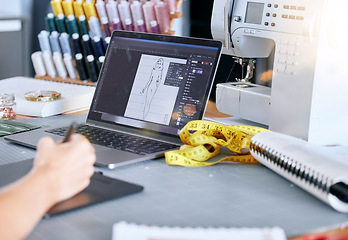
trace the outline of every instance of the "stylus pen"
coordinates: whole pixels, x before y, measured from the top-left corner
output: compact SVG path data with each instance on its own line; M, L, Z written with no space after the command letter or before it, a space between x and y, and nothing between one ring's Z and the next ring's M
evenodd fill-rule
M72 134L74 133L77 126L77 123L76 122L72 122L68 129L62 142L63 143L64 143L68 142Z

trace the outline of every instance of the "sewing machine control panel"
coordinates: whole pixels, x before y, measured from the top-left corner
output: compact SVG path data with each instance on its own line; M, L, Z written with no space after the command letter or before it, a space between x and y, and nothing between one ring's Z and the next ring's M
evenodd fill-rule
M276 25L275 21L274 20L281 17L283 19L302 21L304 20L306 7L305 6L301 6L285 5L280 6L277 4L273 4L269 3L266 8L265 11L266 11L264 21L263 23L265 27L266 26L275 27ZM284 13L280 14L279 13L279 12L283 12ZM291 10L289 11L286 10Z
M318 13L322 4L318 4L317 1L301 1L297 0L291 1L272 0L267 2L254 0L255 1L235 1L231 10L233 11L231 21L231 34L239 27L245 27L254 28L247 33L256 34L256 29L281 32L294 34L305 35L311 34L310 33L309 29L319 14L313 15L314 12Z

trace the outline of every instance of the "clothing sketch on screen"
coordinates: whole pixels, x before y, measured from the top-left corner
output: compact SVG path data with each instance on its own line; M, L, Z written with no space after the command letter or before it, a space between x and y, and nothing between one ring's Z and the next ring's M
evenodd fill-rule
M162 81L163 69L164 62L163 58L159 58L156 62L155 66L152 69L150 77L148 81L144 87L141 92L141 94L145 94L144 98L145 98L144 104L143 115L143 119L145 119L148 113L151 106L152 101L156 92Z

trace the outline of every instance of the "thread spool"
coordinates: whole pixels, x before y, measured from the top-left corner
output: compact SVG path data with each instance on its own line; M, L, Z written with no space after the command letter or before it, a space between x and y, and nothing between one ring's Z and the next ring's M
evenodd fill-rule
M68 72L70 78L75 79L76 79L76 75L75 70L73 63L73 61L71 55L67 53L66 52L63 56L65 65Z
M46 71L42 56L42 52L40 51L36 51L38 52L34 52L31 56L32 61L36 76L44 76L46 75Z
M71 48L69 42L69 35L66 33L61 33L59 37L59 41L63 55L66 54L72 55Z
M67 32L65 24L65 18L64 14L60 14L55 18L56 22L57 31L60 33Z
M73 7L75 15L75 17L79 18L79 17L83 15L83 16L85 15L82 4L83 1L81 0L77 0L73 2Z
M94 57L93 55L88 55L86 60L88 61L86 63L87 67L87 71L89 75L89 79L93 82L97 82L98 78L98 74L97 73L95 64Z
M156 20L152 20L154 21L151 21L150 31L151 33L160 34L161 32L158 24Z
M113 19L115 18L119 18L118 10L117 6L118 4L117 2L113 0L109 0L107 4L106 5L106 9L108 17L110 23L112 23Z
M139 19L137 22L137 31L140 32L148 32L146 30L146 26L143 20Z
M93 53L92 49L89 34L88 36L87 34L82 36L82 42L81 42L83 54L84 56L93 55Z
M73 5L71 0L66 0L62 2L62 6L64 11L65 16L74 15Z
M95 58L99 58L100 56L104 56L105 54L102 43L101 39L97 36L95 36L92 40L92 46Z
M164 2L168 7L169 12L170 14L174 14L177 10L177 0L163 0Z
M80 15L79 18L79 25L80 33L82 36L86 34L88 34L88 28L86 18L84 15Z
M92 17L96 17L97 19L97 15L98 16L94 5L92 1L91 0L87 0L83 3L83 7L87 21Z
M103 18L107 18L106 10L105 8L105 4L103 0L97 0L97 3L96 1L95 6L97 10L98 16L99 14L99 19L101 20Z
M50 33L54 31L57 31L55 23L55 17L53 13L48 13L45 19L46 27L47 29Z
M122 23L121 23L119 18L114 18L112 24L112 28L113 32L115 30L123 30Z
M152 20L157 22L157 21L154 8L154 4L152 2L148 1L143 5L143 9L145 21L146 27L148 29L150 29Z
M109 29L108 19L107 17L103 17L102 19L101 17L101 22L103 26L104 32L106 37L110 37L111 36L110 27Z
M100 37L101 39L102 35L102 34L99 21L96 17L92 16L88 21L89 28L91 32L93 37L96 36Z
M83 57L84 56L80 53L79 53L75 55L76 68L78 72L80 80L82 81L86 81L88 78L88 76L85 64Z
M142 10L141 3L137 0L135 1L131 4L131 11L133 18L133 22L136 23L139 21L137 20L143 20L144 22L144 18Z
M61 53L61 49L59 44L59 40L58 39L59 35L57 31L55 31L50 34L49 39L51 45L51 49L53 53L56 52L57 52Z
M80 38L79 34L75 33L77 34L73 34L72 39L72 43L74 55L78 54L82 54L82 47L80 42Z
M106 52L108 47L111 40L111 37L106 37L103 42L105 51Z
M118 5L119 15L120 13L120 19L124 29L126 29L126 25L125 21L126 19L130 19L132 18L130 10L130 5L128 1L122 0Z
M154 5L155 6L162 0L150 0Z
M77 20L74 15L69 15L66 19L66 24L67 30L70 36L75 33L79 33L79 29L78 25Z
M156 17L158 22L159 28L160 26L161 33L165 33L169 31L170 27L170 23L169 12L167 6L161 1L159 1L156 6L155 4L155 9Z
M132 23L132 21L129 17L128 19L125 19L125 30L130 31L134 31L134 27Z
M47 51L44 51L42 54L43 60L47 73L50 77L55 78L56 76L56 70L53 61L51 52Z
M63 61L61 53L57 52L54 52L53 55L53 60L55 64L56 68L58 72L58 74L62 79L66 79L67 77L67 72L64 64Z
M105 57L106 56L99 56L101 57L97 58L96 65L97 65L98 75L99 75L102 68L102 64L104 63Z
M51 49L49 41L49 32L45 30L42 30L38 35L38 37L40 48L42 52L47 51L51 52Z
M63 12L62 4L61 0L52 0L51 3L52 8L55 16L57 17L59 14L63 14L64 16L64 10Z

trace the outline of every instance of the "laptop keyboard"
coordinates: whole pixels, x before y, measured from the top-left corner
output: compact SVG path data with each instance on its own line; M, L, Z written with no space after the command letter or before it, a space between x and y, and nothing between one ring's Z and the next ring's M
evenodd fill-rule
M178 147L177 145L171 144L149 139L127 134L103 129L86 125L79 125L75 131L77 133L81 134L87 138L91 143L103 146L133 153L141 155L149 154L162 151L166 151ZM64 136L68 128L68 127L59 128L46 130L46 132L62 136Z

